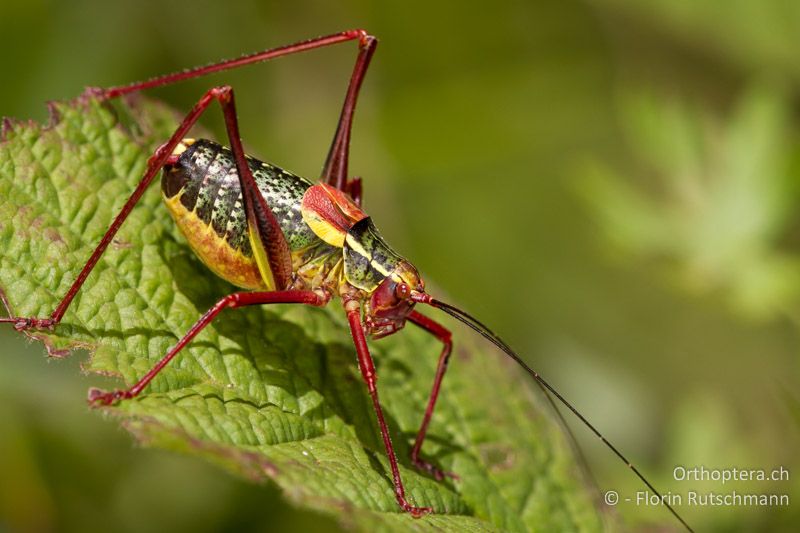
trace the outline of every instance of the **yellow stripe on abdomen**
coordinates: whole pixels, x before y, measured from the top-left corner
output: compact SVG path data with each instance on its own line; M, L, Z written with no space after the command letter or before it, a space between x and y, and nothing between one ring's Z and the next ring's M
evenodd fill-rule
M246 289L259 290L270 290L262 278L254 258L245 256L238 250L230 247L226 240L218 236L209 223L205 223L192 211L188 211L180 201L181 193L170 198L162 197L170 213L191 247L204 264L217 275L233 284Z

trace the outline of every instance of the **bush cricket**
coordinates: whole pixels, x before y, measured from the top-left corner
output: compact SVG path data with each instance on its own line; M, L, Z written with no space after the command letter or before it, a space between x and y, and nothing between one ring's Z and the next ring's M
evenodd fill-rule
M161 360L129 389L110 391L90 390L89 402L94 405L106 405L136 397L169 362L224 309L267 304L297 304L324 306L338 296L346 315L358 359L359 368L369 392L390 466L397 505L416 518L432 512L432 508L407 499L390 434L378 396L375 369L366 338L377 339L399 332L409 321L442 342L442 348L427 405L411 453L412 464L439 480L456 474L444 472L422 458L422 449L452 349L452 332L415 308L418 304L441 310L480 334L522 367L546 393L568 408L660 498L660 493L581 413L484 324L461 310L428 294L417 268L388 245L361 206L362 180L348 176L349 145L354 114L359 91L378 41L364 30L349 30L127 85L92 90L96 97L105 100L291 54L355 40L359 48L335 134L319 182L314 182L244 154L232 87L225 85L209 89L186 115L172 135L150 157L143 177L54 311L47 317L3 317L0 323L10 323L18 331L55 328L121 225L160 171L163 201L195 253L215 274L245 290L224 297L211 307ZM188 138L187 134L208 108L217 102L223 111L229 149L211 140ZM691 532L691 528L667 502L668 510Z

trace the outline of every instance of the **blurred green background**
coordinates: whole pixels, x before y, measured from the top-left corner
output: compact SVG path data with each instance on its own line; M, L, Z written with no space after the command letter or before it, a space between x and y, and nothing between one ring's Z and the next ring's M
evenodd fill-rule
M685 495L688 490L800 495L798 481L732 483L675 481L674 466L787 468L793 477L800 466L798 343L800 323L800 56L800 4L778 0L681 2L668 0L504 1L479 9L456 2L210 2L0 0L2 32L0 115L46 120L45 100L76 97L86 85L109 86L347 28L364 27L381 39L357 112L351 171L365 178L365 205L389 240L449 297L497 329L570 399L664 491ZM43 349L4 328L0 337L0 531L219 531L334 531L338 527L331 519L292 508L270 487L252 486L195 460L135 447L125 432L85 407L85 389L104 380L80 374L81 353L67 361L46 361ZM343 45L150 93L186 110L213 83L235 86L245 143L251 153L313 178L322 166L355 55L354 45ZM701 531L793 531L800 525L796 507L680 507L688 521ZM614 489L631 498L641 487L631 473L582 429L574 424L601 492ZM621 502L617 508L626 531L675 527L664 509ZM203 119L222 139L219 116ZM501 384L486 383L503 394L515 394Z

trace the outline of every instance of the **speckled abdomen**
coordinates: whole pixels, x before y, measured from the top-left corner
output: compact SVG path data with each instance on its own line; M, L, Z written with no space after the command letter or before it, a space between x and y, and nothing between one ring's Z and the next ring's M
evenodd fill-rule
M231 151L212 141L202 139L195 141L186 141L176 164L165 166L162 176L162 191L165 203L195 252L208 267L221 277L238 286L250 289L266 289L257 267L249 240L240 184ZM312 184L304 178L253 158L247 159L256 182L281 228L292 252L305 249L320 242L314 233L303 221L300 209L303 195Z

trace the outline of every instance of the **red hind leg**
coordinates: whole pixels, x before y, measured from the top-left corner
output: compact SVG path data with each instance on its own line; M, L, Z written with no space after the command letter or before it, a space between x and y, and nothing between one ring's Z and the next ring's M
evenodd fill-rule
M371 36L366 36L360 42L360 48L359 52L340 117L335 136L326 160L321 177L323 181L336 188L347 192L347 177L349 158L349 148L353 117L359 91L371 59L377 46L377 39Z
M213 101L217 100L222 105L231 144L235 157L245 198L250 198L254 215L258 220L259 235L264 239L264 244L270 254L270 266L277 265L272 269L276 279L284 284L277 284L278 288L284 288L289 283L285 265L290 264L288 248L277 223L269 210L265 205L262 195L252 193L256 186L249 168L244 162L244 155L239 136L231 87L219 87L208 90L186 116L168 141L156 150L155 154L149 159L146 171L136 188L110 226L71 286L56 308L49 317L0 317L0 323L11 323L19 331L35 328L51 328L58 324L88 276L123 223L163 165L167 162L176 146L206 110Z
M104 98L112 98L146 89L164 86L177 82L276 58L282 56L357 39L360 45L360 51L350 83L334 141L323 172L326 181L345 184L352 118L359 89L377 41L363 30L350 30L263 51L242 57L155 78L147 81L97 90ZM184 137L213 99L228 98L231 89L219 88L208 91L187 115L169 140L150 158L145 174L108 229L71 286L49 317L1 317L0 323L10 323L19 331L35 328L51 328L58 324L88 276L120 227L160 169L171 155L176 144ZM247 166L242 164L244 158L235 117L235 110L230 93L230 103L223 102L229 134L245 196L248 219L259 226L259 235L270 259L270 267L275 277L276 287L282 288L288 285L287 252L274 220L258 194L252 194L254 182ZM3 301L10 315L9 306Z
M244 56L157 77L145 81L98 90L105 98L113 98L147 89L165 86L179 82L256 63L263 62L290 54L307 51L327 46L357 39L363 47L368 39L375 39L362 29L354 29L265 50Z
M0 318L0 322L12 323L16 329L20 331L35 328L52 328L60 322L67 309L105 250L121 226L154 178L157 173L168 159L175 147L199 118L214 98L212 89L204 95L186 116L168 141L156 150L154 154L148 161L147 168L142 178L133 192L111 224L73 283L55 309L49 317L8 317Z
M355 203L358 207L362 207L362 179L359 177L354 177L348 181L346 191L351 197Z
M329 35L259 52L242 57L155 78L145 81L101 90L100 93L107 98L111 98L151 88L159 87L190 79L255 63L262 62L279 57L357 39L359 40L359 53L351 77L334 138L321 174L321 180L341 190L346 190L350 140L353 117L360 88L377 45L377 39L360 28Z
M153 368L134 385L128 389L105 392L95 389L89 389L89 402L95 405L109 405L119 400L132 398L138 395L167 364L201 331L224 309L263 304L289 303L322 306L326 304L329 298L310 291L280 291L276 292L251 292L235 293L227 296L220 300L200 318L180 340Z

